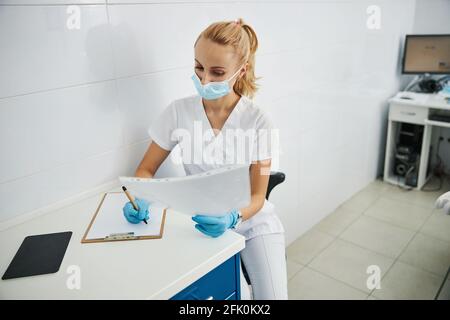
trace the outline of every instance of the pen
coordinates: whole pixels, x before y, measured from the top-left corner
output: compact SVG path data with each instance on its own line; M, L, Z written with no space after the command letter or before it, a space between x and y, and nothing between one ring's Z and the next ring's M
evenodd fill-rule
M139 209L139 208L136 203L135 204L134 198L127 190L125 186L122 186L122 188L128 198L132 204L134 208L134 209L138 211ZM146 220L144 219L145 224L148 224Z

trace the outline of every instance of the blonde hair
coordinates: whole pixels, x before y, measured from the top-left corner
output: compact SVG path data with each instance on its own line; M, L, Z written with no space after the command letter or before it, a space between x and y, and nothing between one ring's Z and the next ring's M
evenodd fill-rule
M255 78L255 53L258 47L258 40L255 32L252 27L245 23L242 18L232 21L222 21L213 23L210 25L200 34L195 42L194 48L201 37L208 39L218 44L225 45L231 45L236 51L239 57L240 66L247 62L248 62L247 70L244 75L237 80L233 87L234 91L238 94L253 98L259 86L256 84L256 80L261 78Z

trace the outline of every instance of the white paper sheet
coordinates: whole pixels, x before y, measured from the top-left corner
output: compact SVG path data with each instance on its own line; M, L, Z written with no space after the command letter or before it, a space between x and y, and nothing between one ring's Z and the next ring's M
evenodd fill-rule
M222 215L230 210L245 207L249 205L251 198L249 165L234 165L211 170L197 174L183 177L155 178L119 177L120 182L134 195L144 198L150 201L156 201L180 212L192 215L199 213L214 216Z
M134 236L146 236L159 235L160 231L164 207L157 203L150 203L149 211L150 215L147 225L143 222L138 224L131 224L124 217L122 209L127 202L130 202L124 192L118 193L107 193L107 194L86 238L86 240L103 238L115 233L121 233L134 232Z

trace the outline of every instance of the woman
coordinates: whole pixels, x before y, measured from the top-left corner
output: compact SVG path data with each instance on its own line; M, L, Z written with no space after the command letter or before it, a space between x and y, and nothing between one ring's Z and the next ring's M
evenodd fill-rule
M195 228L209 237L218 237L228 229L232 229L246 237L246 246L241 255L252 285L254 299L287 299L287 278L286 273L284 229L271 203L265 200L270 171L271 159L270 133L272 126L266 114L250 100L256 91L254 70L255 66L255 55L258 45L256 34L252 28L240 19L232 22L218 22L211 25L200 34L195 43L195 74L191 77L199 94L174 101L166 108L149 130L152 142L135 174L139 177L152 177L173 148L179 143L182 154L182 159L185 170L188 175L202 172L237 162L234 155L240 156L240 160L250 164L251 194L251 202L246 208L237 208L218 217L213 217L200 213L191 218L196 222ZM143 199L138 199L139 212L133 209L131 203L127 203L124 208L124 215L130 223L137 223L149 217L148 209L149 203ZM251 136L243 154L237 148L236 137L248 135L249 131ZM249 298L248 287L241 270L242 298ZM234 134L230 140L229 132Z

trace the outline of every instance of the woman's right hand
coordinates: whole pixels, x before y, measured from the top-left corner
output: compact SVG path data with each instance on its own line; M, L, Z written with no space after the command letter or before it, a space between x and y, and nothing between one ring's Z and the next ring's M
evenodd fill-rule
M135 210L132 203L131 202L127 202L123 208L123 213L127 221L133 224L137 224L148 220L150 215L149 210L150 203L147 200L139 198L135 198L135 202L139 209L140 210Z

